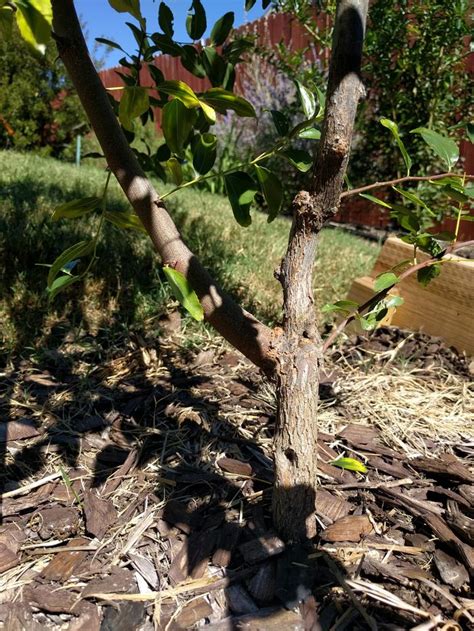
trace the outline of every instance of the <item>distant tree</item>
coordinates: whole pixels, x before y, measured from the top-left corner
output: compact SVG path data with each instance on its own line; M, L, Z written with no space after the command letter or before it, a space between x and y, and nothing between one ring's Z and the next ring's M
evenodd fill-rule
M13 23L10 41L0 39L0 148L13 148L21 150L41 150L58 158L80 131L87 128L87 120L73 87L58 56L54 43L50 39L44 54L38 54L21 36L17 27Z

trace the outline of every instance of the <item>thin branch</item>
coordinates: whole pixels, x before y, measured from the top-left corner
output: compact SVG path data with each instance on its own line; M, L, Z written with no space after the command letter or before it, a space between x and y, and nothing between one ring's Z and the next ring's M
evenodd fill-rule
M469 180L474 180L474 175L468 175L448 172L446 173L429 176L407 176L387 181L380 182L376 182L372 184L357 188L345 191L341 194L340 199L366 192L372 190L378 189L406 182L415 181L428 181L439 180L444 178L451 177Z
M203 307L206 320L228 341L268 374L275 371L276 361L272 350L273 338L272 331L236 303L221 289L186 245L160 197L138 163L121 129L113 110L107 93L91 61L75 9L73 0L52 0L54 36L56 40L59 54L67 70L101 146L109 167L114 174L132 206L142 222L163 262L170 264L186 276L199 298Z
M372 307L385 298L390 290L408 277L422 269L438 263L451 261L451 259L433 257L423 262L411 266L399 276L397 282L375 294L363 304L359 306L355 312L351 314L341 321L324 342L323 347L323 352L326 352L349 323L353 321L356 317ZM466 247L474 246L474 240L451 244L453 245L447 247L443 254L443 257Z

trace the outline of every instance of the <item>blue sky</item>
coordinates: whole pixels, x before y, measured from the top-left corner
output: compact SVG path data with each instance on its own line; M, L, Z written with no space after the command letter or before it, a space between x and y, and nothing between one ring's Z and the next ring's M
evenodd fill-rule
M123 13L118 13L111 8L107 0L75 0L76 9L86 29L89 47L92 48L96 37L104 37L117 42L128 52L133 52L135 41L129 29L125 24L126 21L136 22L130 15ZM244 10L244 0L202 0L207 16L208 32L218 18L228 11L234 11L235 15L234 25L238 26L246 22L256 19L262 15L261 2L257 2L252 10L246 14ZM178 41L189 41L185 27L186 15L192 0L165 0L174 13L175 19L175 36ZM157 16L158 12L159 0L141 0L141 7L142 13L147 20L147 28L152 32L159 30ZM113 67L123 55L118 50L112 50L106 57L106 67Z

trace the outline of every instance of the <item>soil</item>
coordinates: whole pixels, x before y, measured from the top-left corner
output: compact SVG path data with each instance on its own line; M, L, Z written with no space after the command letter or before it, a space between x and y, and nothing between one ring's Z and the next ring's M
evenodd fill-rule
M134 630L229 629L353 630L364 629L469 629L474 623L474 602L468 583L474 568L474 536L472 363L438 340L394 329L380 329L368 338L354 335L331 353L321 387L319 490L317 502L318 537L305 545L284 544L273 530L270 515L273 472L271 447L275 408L273 388L249 363L225 347L202 341L201 349L183 350L175 315L169 318L166 337L145 339L135 336L105 352L93 340L71 337L60 349L10 363L1 375L2 521L0 528L0 629ZM366 463L367 473L359 473L330 464L341 455Z

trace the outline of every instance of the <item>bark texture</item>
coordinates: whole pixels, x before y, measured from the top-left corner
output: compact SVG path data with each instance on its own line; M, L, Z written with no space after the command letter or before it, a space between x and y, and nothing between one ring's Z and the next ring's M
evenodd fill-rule
M72 0L52 0L53 14L53 28L59 54L66 68L101 146L108 164L145 227L164 263L171 265L186 276L199 297L207 320L234 346L268 374L272 374L275 367L275 359L272 347L272 331L234 302L217 284L186 245L158 194L142 170L129 146L113 111L107 94L89 56L87 48Z
M275 486L273 498L273 515L276 528L285 539L302 541L316 535L315 507L317 483L317 418L320 366L322 359L322 342L318 331L312 290L314 261L319 233L326 220L337 211L349 155L357 105L363 89L359 74L368 0L339 0L328 83L327 103L321 141L315 164L310 190L300 192L293 201L293 223L286 254L277 275L283 287L284 299L284 319L283 334L278 348L277 395L278 406L275 439Z

